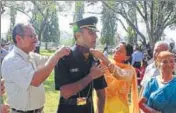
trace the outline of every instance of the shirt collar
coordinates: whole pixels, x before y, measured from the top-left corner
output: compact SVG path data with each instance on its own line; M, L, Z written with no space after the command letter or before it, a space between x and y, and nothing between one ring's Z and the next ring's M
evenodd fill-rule
M77 53L75 54L79 56L77 57L80 57L84 59L85 60L86 60L92 57L92 56L89 51L89 48L86 48L77 44L75 44L75 47L74 45L73 50Z
M29 61L30 57L29 58L29 54L26 53L22 50L16 46L14 46L14 50L16 53L18 55L26 61Z
M89 48L84 47L80 45L76 44L76 49L80 52L84 54L90 53L89 52Z

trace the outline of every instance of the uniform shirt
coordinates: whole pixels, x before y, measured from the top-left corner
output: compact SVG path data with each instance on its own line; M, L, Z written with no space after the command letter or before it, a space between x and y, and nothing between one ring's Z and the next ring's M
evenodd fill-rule
M44 65L44 64L47 59L46 57L43 57L38 54L34 53L31 52L29 55L24 52L20 49L14 46L13 50L7 55L3 61L2 66L2 75L5 80L5 84L7 96L8 100L7 101L11 108L15 108L15 109L24 111L38 109L44 106L45 100L45 94L43 84L37 87L30 85L32 79L35 71L39 66Z
M132 55L132 64L133 66L135 62L139 62L143 61L144 57L144 54L140 51L135 51Z
M77 82L78 81L89 74L90 70L90 69L95 62L96 64L96 62L92 56L90 54L87 60L85 60L84 56L79 47L80 46L74 46L69 56L66 56L64 57L60 60L59 61L55 69L55 86L56 90L59 90L61 86L68 84ZM94 88L97 90L105 88L107 85L104 76L94 80L89 84L83 90L78 93L80 94L74 95L71 97L70 98L84 97L88 97L92 96L92 89ZM63 98L64 97L61 97L61 101ZM89 95L89 96L86 95L90 94Z

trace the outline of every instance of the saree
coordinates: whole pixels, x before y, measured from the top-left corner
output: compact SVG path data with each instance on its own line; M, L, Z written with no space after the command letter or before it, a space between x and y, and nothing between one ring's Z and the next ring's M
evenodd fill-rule
M158 85L157 79L155 78L151 79L146 87L146 89L144 91L144 97L148 98L147 105L152 108L163 113L176 113L176 77L174 77L171 81L162 87L160 88Z
M129 69L134 70L134 74L132 79L131 81L119 80L113 76L112 75L108 70L105 73L105 77L108 87L105 89L106 93L106 97L105 108L104 113L139 113L138 101L138 97L137 80L135 71L133 67L127 64L117 63L113 63L117 66L123 69ZM130 111L128 100L128 98L130 91L130 87L131 89L131 96L130 100L132 101L131 103L132 107L132 111Z

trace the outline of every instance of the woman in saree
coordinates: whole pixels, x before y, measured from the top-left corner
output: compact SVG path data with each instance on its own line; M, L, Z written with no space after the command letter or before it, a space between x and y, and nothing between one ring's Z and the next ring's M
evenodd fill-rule
M146 113L176 113L176 78L173 74L175 62L174 56L175 55L168 51L163 51L162 53L161 51L157 57L156 64L160 72L160 76L155 77L150 80L144 89L143 96L139 102L139 107Z
M98 51L99 50L91 49L90 51L93 55L95 57L101 60L102 64L106 66L107 66L108 70L105 73L105 78L108 86L105 91L106 91L106 97L105 108L104 113L135 113L139 113L138 103L138 99L137 82L135 69L129 64L128 63L129 59L130 59L133 52L133 48L130 44L126 44L122 42L119 45L116 49L113 56L113 60L112 61L108 60L108 58L104 56L102 52ZM130 92L132 90L131 99L133 107L132 112L130 112L130 110L128 100L128 96ZM130 90L130 87L131 88L133 89Z

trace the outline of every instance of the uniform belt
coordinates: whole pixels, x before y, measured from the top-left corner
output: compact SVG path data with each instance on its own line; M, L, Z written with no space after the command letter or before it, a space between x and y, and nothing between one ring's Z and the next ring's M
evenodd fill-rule
M77 105L77 98L73 98L67 99L62 98L61 100L60 98L60 104L71 105ZM92 98L90 97L86 99L87 104L91 102L92 102Z
M12 110L17 112L20 113L39 113L43 110L43 106L42 108L33 110L24 111L15 109L16 108L11 108Z

